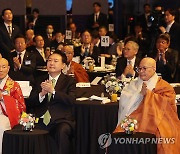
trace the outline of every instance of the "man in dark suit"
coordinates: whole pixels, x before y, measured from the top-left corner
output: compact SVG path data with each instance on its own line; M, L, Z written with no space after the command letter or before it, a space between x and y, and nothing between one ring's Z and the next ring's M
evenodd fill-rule
M88 21L88 26L87 24L88 29L93 30L98 30L100 26L104 26L107 27L108 25L107 15L99 11L101 11L101 4L99 2L95 2L94 1L93 6L94 13L90 15Z
M165 12L165 21L167 26L166 27L162 27L161 25L160 29L162 33L167 33L165 32L169 33L171 39L170 44L170 48L177 50L179 55L179 60L178 64L177 68L178 66L176 75L175 79L176 77L176 82L180 82L180 42L179 44L180 36L180 24L176 22L175 23L175 19L176 11L172 9L167 9Z
M174 76L176 72L178 61L178 52L176 50L169 48L170 42L170 36L166 33L159 35L159 36L156 42L156 49L155 53L152 54L155 56L151 56L156 60L156 72L161 74L162 78L168 82L173 82L174 78Z
M4 21L5 22L0 25L0 52L2 56L2 57L6 58L9 62L10 66L14 62L10 61L10 54L12 50L13 52L14 48L14 42L13 42L15 37L21 33L19 27L15 25L12 23L13 17L12 10L9 8L7 8L2 11L2 17Z
M121 57L117 60L116 71L116 76L121 79L132 77L137 77L138 75L136 71L137 67L139 66L140 58L136 57L136 56L138 52L139 46L136 42L132 41L128 41L125 45L125 47L123 51L123 57Z
M37 68L39 66L46 66L47 55L46 54L44 47L44 38L40 35L36 35L33 39L35 45L32 52L36 55Z
M72 112L74 101L75 103L75 90L76 90L74 77L67 76L62 73L62 70L65 65L66 61L67 63L67 58L65 54L61 52L56 52L51 55L50 56L47 63L47 69L49 74L37 79L36 85L33 89L30 95L30 99L29 100L32 105L36 106L35 111L36 116L41 117L40 120L39 124L41 128L51 131L49 132L54 135L54 138L57 143L58 149L58 154L69 154L70 146L70 138L72 137L74 126L74 120Z
M35 57L36 61L36 68L35 73L34 75L35 79L39 76L44 75L42 74L47 74L47 71L43 70L46 68L46 63L48 55L49 57L50 51L48 52L45 51L44 46L44 40L42 36L40 35L36 35L33 39L35 46L32 46L29 51L30 52L34 54L36 58Z
M167 32L170 36L171 40L170 44L170 48L174 49L178 51L180 54L180 42L179 44L180 36L180 24L176 22L175 21L175 17L176 13L175 10L171 9L167 9L165 12L165 21L167 26L165 27L161 26L160 29L162 33L166 33Z
M11 53L12 59L14 64L11 68L9 72L9 76L14 80L19 81L30 81L30 84L33 85L34 83L34 78L33 74L35 70L36 66L36 58L34 54L26 51L26 46L25 37L20 35L15 38L15 51Z
M149 29L148 24L149 21L148 21L151 14L151 8L150 4L146 4L148 3L144 4L143 9L144 7L144 13L140 15L137 19L137 22L141 24L142 25L142 29L144 33L149 33Z
M53 25L50 24L46 26L46 31L44 35L43 36L45 44L45 47L51 47L51 43L55 38L54 33L54 29Z

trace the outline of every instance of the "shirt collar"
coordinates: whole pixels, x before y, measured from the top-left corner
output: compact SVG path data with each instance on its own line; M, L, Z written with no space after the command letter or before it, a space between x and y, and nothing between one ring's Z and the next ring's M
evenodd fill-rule
M171 27L172 25L175 21L173 20L169 25L168 23L167 27Z
M54 78L50 75L49 76L49 80L55 79L57 83L57 81L58 79L61 74L61 73Z
M26 50L25 50L21 52L16 51L18 56L20 53L21 55L21 56L25 54Z
M7 29L9 25L10 26L12 27L12 23L10 24L8 24L4 22L4 23Z
M127 64L129 60L130 62L131 60L131 65L134 67L136 56L134 56L134 58L130 60L127 59Z
M96 13L94 14L97 15L99 18L100 11Z

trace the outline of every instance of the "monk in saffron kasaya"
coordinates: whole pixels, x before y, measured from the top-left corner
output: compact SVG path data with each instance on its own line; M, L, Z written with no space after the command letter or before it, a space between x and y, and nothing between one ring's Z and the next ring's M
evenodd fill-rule
M10 68L7 60L3 58L0 58L0 154L2 153L2 142L3 134L5 130L9 130L19 123L20 116L22 112L26 110L26 108L24 98L20 87L18 83L14 81L8 76L9 68Z
M144 132L148 133L155 134L157 138L174 138L174 143L167 144L163 143L157 145L157 150L158 154L180 154L180 145L179 147L180 139L180 122L177 115L177 110L175 102L175 93L173 87L163 79L157 76L156 71L156 61L153 59L148 57L143 59L140 63L138 71L139 73L139 77L132 81L122 91L119 103L118 119L118 123L114 133L121 132L123 131L120 125L121 121L126 117L124 116L130 116L130 118L134 118L138 121L138 125L137 132Z
M65 70L63 70L65 74L74 74L74 76L76 80L76 82L89 82L89 77L86 71L82 66L82 65L73 61L72 60L74 55L74 51L72 47L67 45L67 46L64 47L64 51L67 57L67 61L68 63L66 68L63 69Z

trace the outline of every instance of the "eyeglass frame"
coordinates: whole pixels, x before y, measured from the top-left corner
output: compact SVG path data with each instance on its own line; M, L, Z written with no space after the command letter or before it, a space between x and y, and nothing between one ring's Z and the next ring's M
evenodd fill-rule
M149 68L154 68L155 70L155 67L153 66L148 66L150 67L146 66L148 67L144 66L142 67L137 67L136 70L138 73L142 71L144 71L144 72Z

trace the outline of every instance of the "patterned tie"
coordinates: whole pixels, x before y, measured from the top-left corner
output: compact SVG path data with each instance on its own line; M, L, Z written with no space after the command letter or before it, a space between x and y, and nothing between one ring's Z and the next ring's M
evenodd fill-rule
M98 15L96 13L95 18L95 22L99 21L98 20Z
M22 60L21 62L21 53L19 53L18 56L19 63L21 64Z
M45 54L44 55L44 50L42 48L40 51L41 56L42 56L44 61L46 61Z
M49 114L49 110L48 109L44 115L43 123L47 126L49 124L51 117L50 112ZM52 86L55 87L56 80L54 79L50 80L52 81ZM48 101L49 103L52 95L52 93L49 93L48 96Z
M10 38L12 35L11 26L8 26L8 31Z
M86 58L89 54L88 50L89 50L86 46L85 51L85 53L84 54Z
M132 61L130 60L128 60L128 64L131 65L132 65Z

